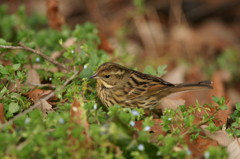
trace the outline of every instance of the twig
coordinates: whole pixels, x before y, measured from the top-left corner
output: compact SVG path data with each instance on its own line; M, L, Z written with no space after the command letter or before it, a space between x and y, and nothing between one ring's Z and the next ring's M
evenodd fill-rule
M45 55L45 54L38 50L33 49L27 46L22 43L18 43L21 45L19 46L14 46L0 45L0 48L9 49L20 49L28 51L33 53L42 57L51 63L52 63L59 67L68 71L70 71L70 69L65 66L65 65L58 62Z
M212 113L209 117L196 125L196 127L200 127L200 126L205 124L209 122L211 119L213 117L217 114L220 109L216 109L216 111ZM180 135L185 136L186 134L190 132L190 128L189 128L182 134ZM201 129L202 129L202 128L201 127Z
M67 80L66 81L62 86L58 88L54 91L49 94L43 98L41 98L33 105L29 107L29 108L22 112L18 114L11 119L5 123L0 125L0 129L2 129L2 128L12 124L13 122L22 116L25 115L35 109L41 104L41 100L47 100L54 96L55 93L62 90L68 83L74 79L77 75L78 73L79 75L80 71L77 71Z

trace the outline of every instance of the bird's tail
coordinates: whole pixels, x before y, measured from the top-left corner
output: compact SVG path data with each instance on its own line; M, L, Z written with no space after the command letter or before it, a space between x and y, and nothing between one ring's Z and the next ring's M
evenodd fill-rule
M206 80L208 81L203 81L192 83L185 83L177 84L171 88L170 87L170 91L171 93L185 91L195 90L206 89L212 89L213 87L211 86L212 82L213 81L210 81Z

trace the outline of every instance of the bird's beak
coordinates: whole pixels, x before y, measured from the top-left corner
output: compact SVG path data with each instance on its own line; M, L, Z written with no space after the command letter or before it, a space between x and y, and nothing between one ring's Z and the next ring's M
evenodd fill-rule
M91 76L90 75L89 79L97 79L98 78L97 74L95 74Z

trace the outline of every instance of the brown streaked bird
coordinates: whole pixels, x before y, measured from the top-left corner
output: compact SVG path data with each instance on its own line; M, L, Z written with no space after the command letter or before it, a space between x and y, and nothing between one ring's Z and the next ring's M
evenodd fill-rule
M173 84L162 79L158 77L132 70L120 65L115 63L108 62L103 64L99 67L94 75L90 77L96 79L97 83L97 94L103 104L107 106L112 106L116 104L120 105L124 107L139 108L149 109L153 109L160 104L162 98L172 93L184 91L204 89L212 89L212 81L202 81L194 83L189 83Z

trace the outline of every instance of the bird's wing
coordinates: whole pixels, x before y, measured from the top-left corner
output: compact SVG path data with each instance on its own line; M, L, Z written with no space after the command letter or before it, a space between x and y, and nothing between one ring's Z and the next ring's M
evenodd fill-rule
M152 76L144 76L144 78L140 76L140 77L135 74L134 74L132 75L131 75L130 79L127 83L128 90L128 95L127 99L130 99L128 100L147 98L147 97L152 95L157 94L169 87L175 86L174 85L170 83L165 81L160 78Z

